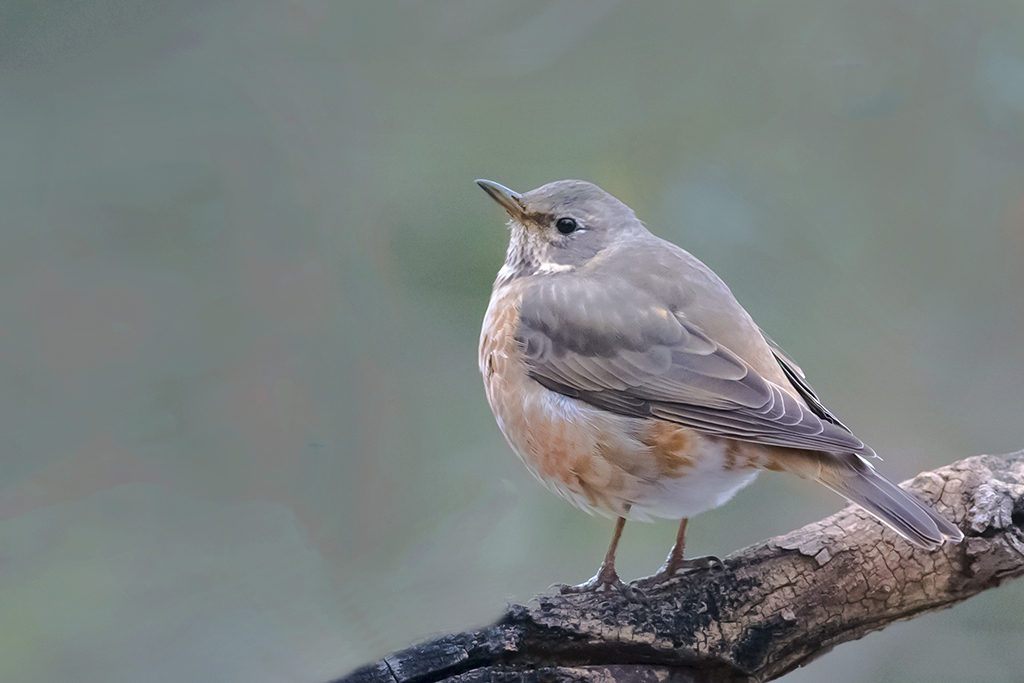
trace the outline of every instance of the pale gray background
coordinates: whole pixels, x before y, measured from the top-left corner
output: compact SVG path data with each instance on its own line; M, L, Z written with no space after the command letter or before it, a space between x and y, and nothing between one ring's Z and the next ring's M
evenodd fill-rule
M593 0L415 2L7 0L0 16L0 681L324 681L423 636L489 623L509 600L524 601L553 582L581 582L597 570L612 524L577 511L533 482L505 446L484 400L474 357L479 323L507 238L500 209L471 182L485 176L522 191L565 176L592 179L630 204L656 233L684 245L719 272L763 327L802 364L827 404L885 457L884 472L899 480L964 456L1024 448L1024 13L1018 0L799 0L666 3ZM1024 674L1023 582L839 648L789 681L1019 681ZM842 502L820 487L769 473L728 505L691 523L690 551L721 555L837 510ZM618 563L627 579L656 570L672 542L675 524L628 525Z

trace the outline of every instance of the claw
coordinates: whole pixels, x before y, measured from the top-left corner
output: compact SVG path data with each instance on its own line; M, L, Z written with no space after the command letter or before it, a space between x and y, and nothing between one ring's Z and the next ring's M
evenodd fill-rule
M587 581L577 585L555 584L552 588L557 587L561 595L572 595L594 593L617 593L630 601L642 603L649 606L650 602L643 590L636 585L623 583L612 567L609 571L606 566L602 566L601 570L593 577Z
M621 592L625 586L618 576L613 566L604 564L596 575L587 581L583 583L573 586L563 585L560 589L561 594L577 594L615 590Z
M684 559L685 539L685 534L689 520L683 518L680 523L675 544L666 559L664 564L652 578L660 582L676 576L681 571L700 569L724 568L723 562L715 556L707 556L688 559Z
M722 570L725 566L721 559L715 556L709 556L700 557L680 560L676 562L668 562L659 570L658 574L664 573L673 576L683 571L702 569L709 569Z
M682 577L696 570L721 571L725 570L725 564L716 556L705 556L673 562L667 562L652 576L641 579L637 583L648 589L659 587Z

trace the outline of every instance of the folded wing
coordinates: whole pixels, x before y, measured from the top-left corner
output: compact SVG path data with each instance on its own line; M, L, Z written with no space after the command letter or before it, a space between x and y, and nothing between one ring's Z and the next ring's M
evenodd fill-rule
M797 367L774 350L796 394L760 376L748 362L704 332L681 312L626 282L610 285L606 279L598 286L579 276L569 279L536 280L524 293L517 337L524 350L531 376L546 388L613 412L634 417L652 417L682 424L708 434L776 446L873 455L872 451L823 407Z

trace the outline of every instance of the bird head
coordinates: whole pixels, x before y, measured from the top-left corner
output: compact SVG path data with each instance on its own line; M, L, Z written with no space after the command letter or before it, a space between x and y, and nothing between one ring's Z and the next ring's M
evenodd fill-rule
M499 280L534 274L570 272L583 266L629 232L644 228L630 208L592 183L579 180L562 180L547 184L524 194L518 193L498 183L487 180L476 180L477 184L505 209L509 216L510 244Z

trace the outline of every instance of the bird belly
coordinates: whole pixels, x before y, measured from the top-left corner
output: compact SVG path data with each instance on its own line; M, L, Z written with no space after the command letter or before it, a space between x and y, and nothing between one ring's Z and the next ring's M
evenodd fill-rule
M757 466L724 440L705 436L689 428L652 418L635 418L615 414L550 390L530 378L522 352L514 337L514 322L518 313L514 305L499 306L493 300L485 321L479 356L487 397L498 424L508 443L530 472L546 486L581 509L611 517L644 520L654 517L682 519L721 505L756 477Z
M741 489L754 481L759 470L746 467L739 469L729 469L724 444L705 441L698 458L699 462L693 469L682 476L663 478L658 491L639 506L641 512L653 517L676 519L688 518L725 504Z
M643 520L654 517L676 519L692 516L724 504L741 488L754 480L758 471L749 467L730 469L728 465L728 445L708 439L685 427L616 415L546 389L532 380L526 380L535 387L524 387L516 401L507 391L491 400L499 426L514 451L530 472L549 488L578 507L592 513ZM674 432L675 441L687 441L684 448L664 450L650 436L652 424L665 425Z

